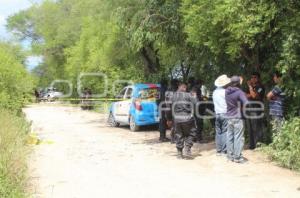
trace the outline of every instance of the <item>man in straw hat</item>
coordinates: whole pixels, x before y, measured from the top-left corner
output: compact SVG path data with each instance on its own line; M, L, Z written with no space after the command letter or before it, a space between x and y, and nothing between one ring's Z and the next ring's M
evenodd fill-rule
M215 125L216 137L215 135L216 144L217 156L226 155L227 151L226 145L227 139L227 132L228 122L226 116L227 111L226 96L225 97L226 87L231 83L231 79L226 75L221 75L223 76L218 77L216 81L215 82L216 89L213 93L213 100L216 114Z

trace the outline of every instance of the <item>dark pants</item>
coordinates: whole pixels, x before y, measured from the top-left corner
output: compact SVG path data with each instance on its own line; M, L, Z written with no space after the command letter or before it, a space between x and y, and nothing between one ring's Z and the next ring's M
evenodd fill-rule
M162 114L160 118L159 125L160 139L166 138L167 124L166 114L165 116L166 113L164 112L160 113Z
M216 116L215 128L216 132L215 138L216 140L216 147L217 153L224 153L224 155L227 151L227 146L226 148L227 140L227 136L228 124L228 120L225 116L225 114L219 114L217 115Z
M202 130L203 132L203 119L199 118L196 116L195 122L196 126L196 140L200 141L201 140L203 139Z
M191 148L193 146L193 142L196 136L196 131L195 124L194 120L190 120L192 121L177 123L175 123L175 130L176 146L178 149L182 149L186 146L187 148Z
M174 143L176 142L175 135L175 127L173 122L173 125L171 129L171 135L170 133L171 137L171 142Z
M255 149L258 141L261 141L263 136L263 119L247 119L247 127L249 135L249 144L250 144L249 148L251 149ZM250 114L253 118L253 116L257 116L258 114L254 112L251 112Z

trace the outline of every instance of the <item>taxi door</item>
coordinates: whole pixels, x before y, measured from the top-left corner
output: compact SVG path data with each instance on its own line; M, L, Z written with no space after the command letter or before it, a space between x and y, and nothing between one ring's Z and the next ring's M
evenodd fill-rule
M125 97L126 91L127 91L127 87L123 89L123 90L115 97L121 101L119 101L115 102L113 108L113 113L114 117L117 122L121 122L122 120L122 114L123 112L122 107L122 103Z
M124 123L129 124L130 108L132 104L132 100L133 88L131 87L127 87L127 89L123 99L124 100L120 102L119 107L119 116L120 122Z

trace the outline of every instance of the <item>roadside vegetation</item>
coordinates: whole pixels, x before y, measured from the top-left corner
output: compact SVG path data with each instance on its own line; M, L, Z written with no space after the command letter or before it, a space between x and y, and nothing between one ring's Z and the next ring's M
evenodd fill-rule
M27 136L30 130L30 126L26 121L21 111L21 109L28 100L33 87L33 81L23 64L25 59L23 54L19 47L13 45L8 43L0 43L0 124L1 122L0 132L0 198L18 198L27 197L25 188L27 183L27 162L28 150L26 143Z
M269 146L264 149L270 156L273 160L277 161L281 166L295 170L300 171L300 118L298 117L290 120L285 123L282 130L280 134L275 135L274 138L273 142Z
M62 0L58 1L46 0L9 18L8 27L21 40L31 40L34 54L43 55L45 61L33 71L39 78L39 86L46 87L55 79L70 80L74 85L74 90L77 89L77 79L81 72L87 73L100 72L105 73L109 79L109 84L118 79L129 80L136 82L157 82L164 77L179 77L186 81L190 75L202 79L208 87L212 88L214 79L221 74L238 74L247 78L252 71L259 71L268 92L273 85L270 75L275 69L283 73L284 88L288 98L287 106L288 118L286 126L270 146L277 154L271 156L290 168L300 168L299 164L295 160L295 154L288 157L286 153L299 151L298 143L286 145L287 137L292 136L294 142L300 142L300 136L293 136L297 132L296 128L286 127L300 122L294 117L299 116L300 98L300 2L295 0L270 1L266 0L255 1L251 0L116 0ZM89 78L82 84L97 93L101 93L105 87L103 81L96 78ZM269 137L265 139L272 139L272 134L268 131ZM108 98L113 95L109 91ZM73 97L77 97L75 90Z
M0 121L1 125L0 132L0 150L1 154L0 157L0 197L5 198L16 198L27 197L25 190L27 179L27 164L28 149L26 146L26 141L29 130L29 125L22 116L20 116L8 110L0 109Z

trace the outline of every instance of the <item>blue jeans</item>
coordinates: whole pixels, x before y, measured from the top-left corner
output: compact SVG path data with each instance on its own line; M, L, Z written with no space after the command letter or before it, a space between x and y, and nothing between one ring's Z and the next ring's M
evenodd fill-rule
M228 119L227 144L227 155L230 160L238 160L242 158L242 152L244 145L244 135L245 127L244 120L242 119Z
M216 147L217 153L226 153L227 151L226 145L227 141L227 136L228 120L225 116L224 114L218 114L217 116L216 114L215 126L216 134L215 139L216 143Z

